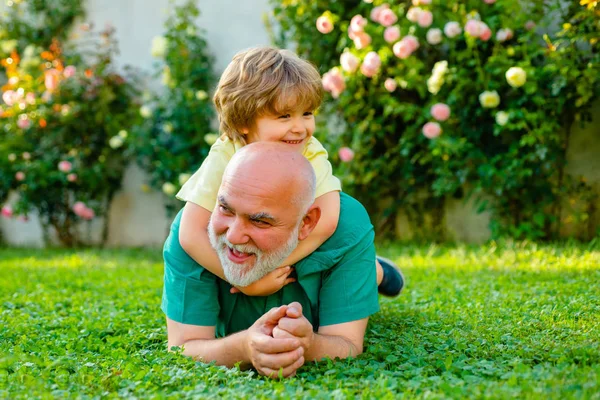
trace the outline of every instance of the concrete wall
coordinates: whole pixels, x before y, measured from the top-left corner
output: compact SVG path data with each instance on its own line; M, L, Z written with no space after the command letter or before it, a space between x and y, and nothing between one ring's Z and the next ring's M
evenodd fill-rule
M118 61L120 65L132 65L149 71L155 61L149 53L153 36L161 34L169 6L169 0L87 0L88 20L102 28L107 22L115 26L121 51ZM262 21L264 13L268 11L268 0L198 0L202 14L198 23L206 32L206 38L211 51L216 57L215 71L219 74L237 51L247 47L270 43ZM127 169L123 184L123 190L116 195L110 211L108 246L159 246L164 242L170 221L165 215L161 193L146 193L140 189L145 177L140 169L133 165ZM582 176L600 192L600 103L597 103L594 122L583 129L578 128L574 131L569 149L569 161L568 172L576 176ZM449 237L459 241L480 242L489 238L489 214L477 214L473 202L467 203L457 200L450 200L445 209L444 227ZM29 222L0 219L0 227L7 242L12 245L29 246L43 246L43 235L38 221L34 215ZM103 221L95 221L90 225L80 226L83 236L99 240ZM399 238L410 238L413 230L405 216L400 215L397 224ZM565 220L563 226L564 233L572 233L580 229L587 229L587 225ZM600 212L591 216L596 227L600 226ZM597 208L600 209L600 200L596 197Z
M156 60L150 56L151 43L154 36L162 34L164 25L170 5L168 0L88 0L86 7L88 15L87 20L100 29L110 22L116 29L116 37L119 42L120 54L117 58L119 65L130 65L149 71ZM252 46L269 44L269 39L263 23L263 14L269 10L268 0L199 0L197 3L201 11L198 21L200 27L205 30L205 36L211 52L216 58L215 72L220 73L238 51ZM141 189L144 179L143 172L132 164L127 170L124 178L123 189L114 199L109 216L110 227L108 241L109 246L159 246L164 242L170 221L165 215L161 193L145 193ZM34 214L28 222L0 218L0 225L5 241L10 245L39 247L43 245L43 234L38 220ZM89 226L85 224L81 228L82 234L97 241L100 237L103 221L96 221Z

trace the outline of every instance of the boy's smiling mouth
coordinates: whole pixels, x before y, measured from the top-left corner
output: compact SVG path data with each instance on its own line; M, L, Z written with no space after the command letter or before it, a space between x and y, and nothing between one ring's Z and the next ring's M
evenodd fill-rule
M283 140L284 143L289 144L299 144L303 142L305 140L303 139L299 140Z

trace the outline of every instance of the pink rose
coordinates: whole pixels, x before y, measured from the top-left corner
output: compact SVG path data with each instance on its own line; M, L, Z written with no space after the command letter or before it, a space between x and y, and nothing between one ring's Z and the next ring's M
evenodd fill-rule
M492 36L492 32L490 28L485 23L481 22L482 26L482 30L480 35L479 38L484 41L488 41L491 37Z
M318 31L323 34L327 34L331 32L333 29L333 24L331 20L331 19L326 16L322 16L318 18L317 17L316 26Z
M5 218L11 218L13 215L13 211L11 206L7 205L6 205L2 207L1 211L1 215Z
M468 21L467 22L465 26L465 30L470 36L474 37L478 37L481 35L482 31L482 27L480 21L472 19Z
M384 83L384 86L387 91L390 92L390 93L395 91L397 87L397 84L395 80L391 78L387 78Z
M85 207L87 208L81 213L80 217L86 220L91 220L95 217L95 213L93 209L89 208Z
M526 22L525 27L526 30L533 30L536 26L535 22L531 20L530 20Z
M71 173L67 175L67 179L69 182L73 182L77 181L77 174L73 173Z
M66 67L65 66L63 73L66 79L67 78L73 77L76 73L76 67L71 65L70 65Z
M386 9L382 10L380 14L379 15L379 20L380 24L386 27L388 27L392 25L397 22L398 19L395 13L391 10L386 8Z
M84 202L78 201L76 202L75 202L72 208L73 212L78 216L82 216L82 215L85 211L87 208L87 207Z
M27 118L19 118L17 121L17 126L22 129L28 129L31 125L31 121Z
M453 38L461 34L462 30L458 22L452 21L447 23L446 24L444 28L444 32L448 38Z
M423 135L429 139L433 139L439 137L442 132L442 130L440 126L437 122L427 122L423 127L422 131Z
M424 10L419 13L417 22L419 26L423 27L424 28L428 27L432 24L433 20L433 15L430 11Z
M322 79L322 82L324 90L331 93L334 98L338 98L340 94L344 91L345 87L345 82L343 76L338 68L332 68L329 72L325 73Z
M405 41L411 50L411 52L412 52L416 51L419 47L420 46L419 43L418 38L412 35L408 35L403 38L403 41Z
M350 29L354 32L358 32L363 31L368 22L366 18L365 18L360 15L356 15L351 19L350 24Z
M394 44L393 48L393 52L396 56L397 57L401 59L405 59L409 57L412 53L412 47L408 44L406 40L402 40Z
M485 0L483 1L487 4L492 4L496 2L496 0Z
M356 32L353 40L356 48L360 50L366 47L371 43L371 39L370 35L365 32Z
M16 92L12 90L8 90L4 92L2 96L3 101L9 106L12 106L15 102L16 98L15 97Z
M413 7L409 9L406 14L407 19L412 22L417 22L419 17L419 16L423 10L421 8L417 7Z
M361 71L365 76L370 77L374 76L378 72L381 65L381 60L379 56L376 52L371 51L366 55L364 60L361 66Z
M50 69L45 71L45 86L47 90L51 92L53 91L58 87L59 79L60 72L58 70L54 69Z
M58 168L60 172L66 173L70 172L72 169L72 163L68 161L63 160L58 163Z
M438 103L434 105L433 105L430 110L431 114L436 120L441 121L445 121L449 118L450 114L450 110L449 106L443 103Z
M354 73L357 69L360 63L360 61L358 57L347 51L340 56L340 63L343 70L350 73Z
M353 160L354 156L355 155L353 150L347 147L343 147L339 149L338 153L341 161L344 162L349 162Z
M388 4L383 4L380 6L374 7L371 12L370 15L370 19L375 22L379 22L380 24L380 19L382 11L383 11L390 8Z
M22 154L22 158L27 161L31 159L31 154L29 152L25 152L23 153Z
M34 93L30 92L26 94L25 99L26 103L30 104L31 105L35 104L36 97Z
M399 38L400 40L400 30L398 26L393 26L385 29L384 34L384 40L389 43L391 43L396 42Z
M15 179L18 181L24 181L26 177L25 173L21 171L17 171L15 175Z

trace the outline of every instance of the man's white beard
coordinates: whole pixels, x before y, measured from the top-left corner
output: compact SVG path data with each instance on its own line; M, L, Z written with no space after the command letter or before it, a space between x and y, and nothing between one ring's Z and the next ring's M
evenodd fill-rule
M287 258L298 245L298 235L300 224L296 226L285 244L269 253L264 252L252 245L233 245L227 239L225 233L217 236L209 220L208 228L208 232L211 245L216 251L219 258L228 282L233 285L242 287L247 286L257 281L280 266L283 261ZM228 251L227 246L240 252L254 254L254 257L250 257L247 261L241 264L232 262L228 257Z

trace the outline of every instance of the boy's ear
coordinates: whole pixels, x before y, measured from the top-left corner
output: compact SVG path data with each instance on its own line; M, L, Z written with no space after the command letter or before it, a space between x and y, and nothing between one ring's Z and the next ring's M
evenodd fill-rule
M316 226L320 218L321 214L321 210L319 206L313 204L309 209L302 219L302 223L299 231L298 238L300 240L306 239Z

